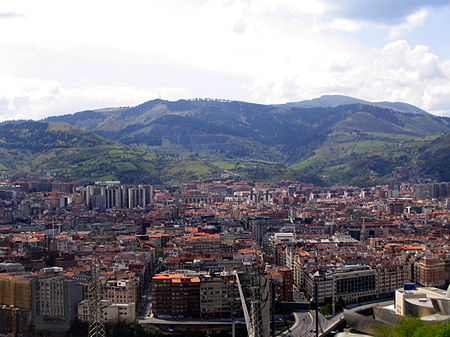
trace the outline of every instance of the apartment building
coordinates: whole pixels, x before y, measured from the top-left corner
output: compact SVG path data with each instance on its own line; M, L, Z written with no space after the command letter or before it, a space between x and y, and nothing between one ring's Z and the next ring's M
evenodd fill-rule
M99 210L118 208L143 208L152 202L153 196L153 187L149 185L121 185L120 182L106 182L94 185L87 186L85 190L85 204L90 209L101 209Z
M354 303L367 301L376 299L378 295L377 278L377 271L368 266L346 266L334 268L331 267L324 270L312 270L306 273L305 277L306 295L308 299L314 299L317 291L317 298L319 304L336 302L340 299L346 303Z
M0 304L11 306L24 309L31 309L31 279L22 275L13 275L4 273L0 275Z
M225 318L236 317L241 310L241 304L235 276L229 273L220 273L222 274L210 275L201 275L200 280L200 317L205 319L212 318Z
M266 270L269 277L272 281L274 285L276 299L280 301L291 302L293 301L293 274L291 268L281 267L277 267Z
M134 306L139 302L138 293L138 280L108 280L105 284L103 290L103 299L111 302L117 304L133 304Z
M192 275L177 273L172 274L168 273L162 273L153 277L152 289L153 297L153 313L155 317L166 318L200 318L200 278L197 274Z
M396 263L384 263L376 266L377 275L378 295L381 298L388 297L392 296L395 292L395 290L401 288L405 283L409 282L409 270L408 265L404 264Z
M101 300L101 315L103 322L108 323L116 323L120 322L127 323L132 323L136 318L136 309L134 303L129 304L123 303L114 303L109 300ZM80 321L85 322L89 322L91 318L90 305L89 300L84 300L77 304L77 317Z
M435 198L439 199L444 198L450 196L450 182L443 182L441 183L418 184L417 183L414 187L416 199L421 200L429 200Z
M12 275L4 273L0 273L0 335L13 336L13 337L21 335L27 331L30 319L31 311L32 294L31 291L31 279L22 275Z
M183 273L175 271L172 273L166 273L158 274L153 277L153 313L155 317L168 318L230 318L240 316L241 306L239 294L234 274L225 272L209 274L205 272L184 271Z
M416 261L416 266L418 270L418 276L417 280L418 284L427 287L440 287L445 285L445 262L436 256L429 255L422 258L418 263Z
M48 331L54 331L61 332L69 330L76 316L77 303L82 300L82 287L79 280L69 276L65 276L61 268L57 267L43 269L41 274L34 277L32 281L32 291L33 295L32 308L32 324L35 330Z
M4 305L0 304L0 336L5 336L14 337L23 336L28 329L29 323L29 318L30 312L28 309L24 309L12 306Z

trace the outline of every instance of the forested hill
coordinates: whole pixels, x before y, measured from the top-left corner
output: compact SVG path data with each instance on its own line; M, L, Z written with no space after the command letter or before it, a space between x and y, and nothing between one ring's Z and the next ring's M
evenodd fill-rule
M406 171L417 172L443 179L447 175L442 169L440 158L434 154L435 164L431 165L427 155L439 146L439 154L447 144L445 136L450 132L450 120L423 112L418 108L402 103L372 103L363 101L352 104L335 105L340 100L348 104L348 98L327 98L325 106L301 107L295 104L275 105L265 105L234 101L212 100L181 100L177 101L153 100L137 106L84 111L68 115L52 117L41 123L47 127L38 138L30 142L18 131L18 138L3 136L1 164L8 168L17 166L7 150L15 146L26 154L34 151L49 152L57 157L56 152L73 148L82 154L84 149L95 149L115 148L140 155L135 157L122 154L112 162L120 167L102 174L99 168L85 171L84 166L93 162L80 160L77 169L70 170L73 175L117 176L117 171L122 175L135 175L132 181L142 179L137 172L141 171L136 160L144 156L149 165L144 171L154 176L155 181L173 181L190 177L205 178L224 171L264 179L276 179L283 176L318 177L328 183L342 182L360 184L374 183L390 176L393 172ZM166 178L154 173L169 164L176 177ZM18 128L29 129L26 125L2 123L0 136L13 124ZM50 166L48 161L33 160L31 167ZM193 165L182 168L178 167L187 160ZM190 174L182 175L183 170Z

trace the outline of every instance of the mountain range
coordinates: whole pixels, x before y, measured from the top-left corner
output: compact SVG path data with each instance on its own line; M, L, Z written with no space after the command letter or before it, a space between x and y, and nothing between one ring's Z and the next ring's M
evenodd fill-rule
M191 179L209 179L224 171L254 179L298 179L321 183L347 183L365 185L414 176L424 176L442 180L450 180L446 164L450 157L445 155L450 147L450 119L435 116L409 104L396 102L369 102L345 96L333 95L307 101L275 105L252 104L246 102L204 99L169 101L157 99L136 106L82 111L73 114L51 117L39 122L21 121L0 124L0 168L17 170L47 168L67 176L94 179L119 179L128 182L174 183Z
M325 95L311 100L307 100L299 102L294 102L283 104L286 106L298 107L303 108L326 107L336 107L341 105L358 104L368 105L391 109L401 112L413 114L429 115L429 113L413 105L401 102L371 102L347 96L339 95Z

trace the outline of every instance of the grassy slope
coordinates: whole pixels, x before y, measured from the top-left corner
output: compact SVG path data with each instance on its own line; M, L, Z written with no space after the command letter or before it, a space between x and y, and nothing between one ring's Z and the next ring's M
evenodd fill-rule
M19 171L27 171L39 169L48 169L62 176L93 179L119 179L125 182L159 182L162 163L162 159L153 154L144 152L134 151L126 147L94 134L83 131L62 123L20 122L0 124L0 165L4 168Z
M63 123L28 122L0 123L0 169L7 169L17 171L31 171L39 169L48 169L60 176L75 178L84 178L92 180L119 180L125 183L178 183L198 179L208 179L217 176L219 168L200 159L180 159L163 157L138 146L127 146L107 139L92 133L86 132Z
M424 171L432 175L439 180L444 181L450 181L450 134L446 134L434 139L431 143L425 145L420 148L416 157L415 160L420 167L423 167Z
M396 169L411 165L411 163L418 154L420 149L438 136L429 134L441 130L442 126L438 121L428 118L428 124L423 120L428 117L418 116L406 119L401 113L390 117L399 117L395 120L386 120L365 112L359 112L349 117L336 125L335 129L321 146L316 149L312 155L292 165L291 169L319 173L326 180L332 182L349 182L359 184L364 181L375 183ZM424 133L429 135L421 138Z
M53 143L61 147L47 149L35 158L28 148L23 148L20 154L11 154L0 147L0 167L10 167L13 162L21 161L23 168L43 167L56 168L62 175L126 179L137 181L145 178L155 181L175 183L192 179L209 179L221 171L230 171L247 178L272 180L318 174L329 182L369 183L378 181L397 169L417 164L423 166L432 161L418 158L421 150L441 133L450 132L450 120L429 116L408 115L389 110L363 106L344 106L331 109L286 109L236 102L225 103L180 101L176 102L152 101L133 108L114 109L83 113L61 118L76 124L126 144L140 143L129 146L112 142L93 146L84 144L73 144L73 150L69 151L59 139ZM65 132L64 127L59 125L53 132ZM99 154L91 154L95 146ZM33 158L29 163L25 158Z

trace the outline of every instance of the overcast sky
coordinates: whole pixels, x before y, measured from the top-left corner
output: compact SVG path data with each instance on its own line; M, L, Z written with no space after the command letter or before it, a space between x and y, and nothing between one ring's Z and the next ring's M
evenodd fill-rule
M135 105L158 97L170 100L199 97L219 98L264 103L279 103L309 99L325 94L342 94L374 101L388 100L409 102L435 114L450 116L450 0L153 0L130 0L126 1L104 0L0 0L0 120L23 118L39 118L94 108Z

